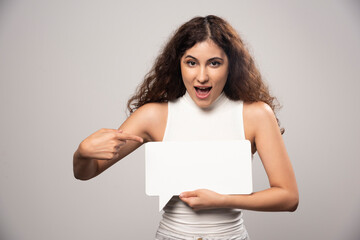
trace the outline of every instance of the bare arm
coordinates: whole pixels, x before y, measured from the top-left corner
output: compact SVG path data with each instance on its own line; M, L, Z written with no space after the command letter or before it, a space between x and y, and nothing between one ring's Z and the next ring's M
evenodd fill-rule
M73 169L75 178L83 180L87 180L96 176L140 146L144 140L143 138L136 135L127 133L121 130L111 129L100 129L81 142L73 157Z
M266 171L269 180L270 188L248 195L223 195L208 190L202 189L190 192L186 192L182 194L182 199L195 209L214 208L236 208L263 211L295 211L298 205L299 198L295 175L274 115L270 107L263 103L254 103L247 107L246 114L244 108L244 120L246 127L246 138L256 145L257 150Z
M73 157L73 169L75 178L83 180L88 180L98 175L142 145L144 142L155 141L162 137L161 132L161 128L167 122L161 121L167 117L167 105L163 104L153 104L146 104L138 109L117 129L101 129L88 137L81 142Z

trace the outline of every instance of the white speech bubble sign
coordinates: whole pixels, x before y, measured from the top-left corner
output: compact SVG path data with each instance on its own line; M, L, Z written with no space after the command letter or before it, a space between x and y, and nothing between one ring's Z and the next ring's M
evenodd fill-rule
M186 142L182 141L154 142L145 143L145 150L146 194L150 196L159 196L159 210L160 212L170 199L175 195L179 195L181 192L199 189L208 189L223 194L249 194L253 192L252 181L252 162L251 143L247 140L236 140L232 141L190 141Z

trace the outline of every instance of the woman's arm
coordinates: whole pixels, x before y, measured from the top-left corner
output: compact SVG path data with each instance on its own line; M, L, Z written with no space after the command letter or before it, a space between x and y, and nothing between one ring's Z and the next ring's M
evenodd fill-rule
M121 130L111 129L100 129L81 142L73 157L73 169L75 178L82 180L87 180L96 176L134 150L143 143L143 138L136 135L127 133Z
M182 193L181 198L184 201L191 207L198 210L208 208L236 208L263 211L295 211L298 205L299 198L295 175L289 158L274 114L271 108L264 103L260 102L244 105L244 123L246 131L246 138L255 144L257 150L269 179L270 188L265 190L253 193L249 195L223 195L204 189L200 189L195 191Z
M138 109L117 129L101 129L91 135L81 142L73 157L73 169L75 178L83 180L88 180L98 175L111 166L126 156L139 147L145 142L154 141L161 141L162 135L162 131L165 127L167 115L167 104L151 103L143 106Z

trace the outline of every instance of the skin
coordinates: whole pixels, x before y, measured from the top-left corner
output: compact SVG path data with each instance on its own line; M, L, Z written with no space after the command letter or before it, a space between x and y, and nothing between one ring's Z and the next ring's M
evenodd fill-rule
M247 195L223 195L207 189L199 189L181 193L179 198L196 211L214 208L236 208L260 211L295 211L298 205L299 198L295 175L282 138L274 113L268 105L262 102L244 103L243 118L246 139L250 141L253 147L253 153L257 150L268 177L270 188ZM77 179L86 180L96 176L146 142L155 141L162 141L165 130L167 118L167 103L148 103L138 109L117 129L101 129L83 140L74 154L74 174ZM210 40L196 44L186 51L180 62L183 80L186 88L190 96L199 107L206 108L210 106L221 93L226 82L228 71L228 59L223 50ZM205 99L200 99L196 96L194 85L212 86L210 95Z
M197 44L193 47L187 50L181 59L181 68L182 78L187 91L195 103L202 108L207 108L213 103L222 92L226 82L228 73L228 59L224 51L211 40L205 41ZM201 86L212 87L210 94L206 99L202 99L196 96L195 90L194 86Z

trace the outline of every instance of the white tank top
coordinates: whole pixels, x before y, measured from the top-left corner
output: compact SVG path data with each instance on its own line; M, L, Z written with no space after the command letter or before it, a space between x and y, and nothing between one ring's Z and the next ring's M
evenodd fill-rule
M245 136L243 122L243 101L233 101L228 99L223 92L213 103L209 108L205 109L199 108L186 91L186 94L172 102L168 102L168 116L166 128L163 139L163 141L182 141L203 140L207 141L216 140L244 140ZM178 196L174 196L167 204L164 208L163 217L160 222L159 229L163 229L170 230L187 234L201 234L205 233L210 234L224 234L242 231L243 227L242 211L239 209L215 209L196 211L192 210L187 204L180 200ZM196 189L188 189L190 191Z

